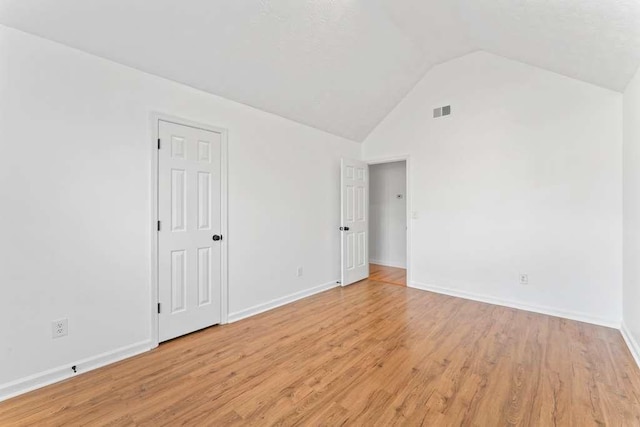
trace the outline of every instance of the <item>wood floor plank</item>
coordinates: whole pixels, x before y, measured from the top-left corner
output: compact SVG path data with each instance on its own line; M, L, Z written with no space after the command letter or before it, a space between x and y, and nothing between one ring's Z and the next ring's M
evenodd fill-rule
M402 268L391 267L374 264L370 264L370 273L369 280L383 282L396 285L403 286L407 286L406 269Z
M640 373L618 330L386 284L380 280L372 279L347 287L334 289L233 324L213 327L169 342L152 351L0 403L0 426L44 425L244 425L509 425L542 426L640 425Z

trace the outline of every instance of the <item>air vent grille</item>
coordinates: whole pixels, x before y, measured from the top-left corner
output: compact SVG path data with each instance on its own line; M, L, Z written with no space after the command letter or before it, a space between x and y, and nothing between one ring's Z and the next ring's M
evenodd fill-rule
M434 109L433 112L433 118L438 118L443 116L447 116L451 114L451 107L452 106L448 105L447 106L439 107Z

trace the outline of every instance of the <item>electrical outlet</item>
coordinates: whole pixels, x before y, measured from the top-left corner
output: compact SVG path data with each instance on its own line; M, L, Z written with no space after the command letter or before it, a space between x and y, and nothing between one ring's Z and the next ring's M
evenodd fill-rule
M64 318L64 319L57 320L52 322L52 338L58 338L63 337L68 335L68 319Z
M522 274L522 272L519 276L521 286L522 285L528 285L529 281L528 274Z
M298 266L296 274L298 278L299 277L303 276L303 268Z

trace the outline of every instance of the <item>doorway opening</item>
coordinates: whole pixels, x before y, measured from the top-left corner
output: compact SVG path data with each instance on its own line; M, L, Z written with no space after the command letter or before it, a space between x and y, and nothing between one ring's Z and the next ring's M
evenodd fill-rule
M399 286L407 286L408 244L408 211L407 160L402 160L373 164L369 164L369 261L370 279Z

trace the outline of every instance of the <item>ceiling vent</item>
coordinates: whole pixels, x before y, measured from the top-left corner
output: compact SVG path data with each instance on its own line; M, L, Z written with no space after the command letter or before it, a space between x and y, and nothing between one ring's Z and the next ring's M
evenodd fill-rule
M447 106L439 107L434 109L433 112L433 116L434 118L438 118L443 116L447 116L451 114L451 107L452 106L448 105Z

